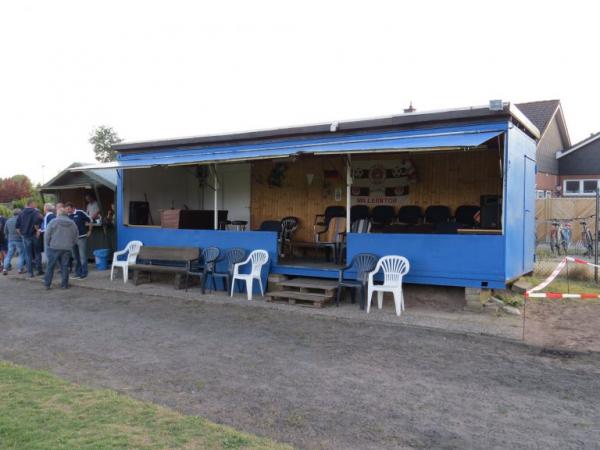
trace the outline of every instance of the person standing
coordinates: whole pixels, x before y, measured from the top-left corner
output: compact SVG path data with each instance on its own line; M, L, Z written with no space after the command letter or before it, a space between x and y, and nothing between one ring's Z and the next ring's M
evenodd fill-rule
M39 236L42 218L41 214L37 208L37 202L32 199L27 202L27 206L23 210L17 218L16 229L20 235L23 243L26 267L30 277L34 277L34 265L38 275L43 274L41 267L41 255L35 251L36 241Z
M44 213L40 229L40 239L39 239L41 246L42 252L46 253L45 231L48 225L52 220L56 218L55 210L55 206L51 203L45 203L43 209Z
M7 238L4 232L4 228L7 220L0 212L0 267L3 271L3 262L5 258L8 248Z
M86 212L75 208L71 202L66 202L65 207L70 219L74 222L78 230L78 238L76 244L73 248L73 257L76 263L74 279L82 279L87 277L88 273L88 258L87 249L88 239L91 235L92 231L92 223L91 219Z
M6 221L4 228L4 234L8 244L8 251L4 259L3 268L3 275L7 275L7 272L12 269L12 259L16 252L19 256L18 267L18 273L22 275L25 264L25 258L22 239L16 229L17 217L21 214L21 209L13 209L13 216Z
M45 203L44 206L44 214L41 226L41 228L42 234L47 228L47 227L52 220L56 218L55 206L51 203Z
M90 218L92 222L96 222L100 217L100 208L96 199L93 194L85 194L86 206L86 213Z
M59 263L61 270L61 288L66 289L69 287L69 274L68 265L71 252L78 242L78 228L74 221L69 218L64 208L57 211L58 216L47 226L45 234L48 264L44 280L45 288L50 290L56 264Z

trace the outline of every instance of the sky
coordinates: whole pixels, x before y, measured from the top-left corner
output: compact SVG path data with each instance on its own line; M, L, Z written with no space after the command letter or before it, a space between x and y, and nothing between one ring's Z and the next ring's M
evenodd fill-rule
M37 182L47 181L73 161L94 162L88 138L97 125L112 126L124 140L143 140L281 127L293 125L398 114L412 101L418 111L487 104L490 99L518 102L560 98L573 143L600 130L597 20L600 4L589 1L418 1L240 1L21 1L0 1L0 178L24 173Z

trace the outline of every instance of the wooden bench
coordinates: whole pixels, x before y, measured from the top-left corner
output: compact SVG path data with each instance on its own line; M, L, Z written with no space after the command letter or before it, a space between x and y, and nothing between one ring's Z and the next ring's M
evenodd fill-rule
M137 258L137 263L129 266L129 270L133 270L133 280L135 285L141 284L142 275L147 275L149 281L151 281L151 273L159 273L174 274L175 278L174 283L175 289L181 289L186 274L192 262L198 260L200 256L200 249L191 247L153 247L144 245L141 248Z

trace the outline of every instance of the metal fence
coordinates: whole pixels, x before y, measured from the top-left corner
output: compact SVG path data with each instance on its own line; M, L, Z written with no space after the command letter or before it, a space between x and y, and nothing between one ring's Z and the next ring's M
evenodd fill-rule
M594 262L596 227L596 197L589 198L549 198L536 200L536 256L535 275L546 276L550 274L561 260L567 255ZM584 265L570 265L568 278L586 281L594 281L594 269ZM565 270L561 275L566 278L567 274Z

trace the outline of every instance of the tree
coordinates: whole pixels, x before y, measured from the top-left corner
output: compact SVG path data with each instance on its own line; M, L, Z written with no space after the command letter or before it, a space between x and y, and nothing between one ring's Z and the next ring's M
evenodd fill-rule
M116 153L111 146L123 141L114 130L112 127L102 126L98 126L92 133L88 141L93 145L96 160L100 162L105 162L114 161L116 158Z
M10 178L0 179L0 203L7 203L19 199L31 196L33 191L33 187L29 178L24 175L16 175Z

